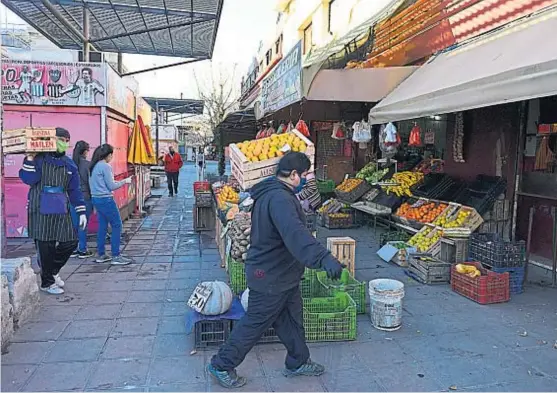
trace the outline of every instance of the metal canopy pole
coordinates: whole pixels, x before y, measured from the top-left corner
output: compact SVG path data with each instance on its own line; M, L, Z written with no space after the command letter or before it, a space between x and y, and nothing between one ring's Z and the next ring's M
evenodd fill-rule
M41 0L42 4L62 23L70 32L80 39L83 43L88 42L84 35L71 24L67 20L48 0Z
M157 99L155 102L155 108L156 116L155 123L156 143L156 155L157 161L159 158L159 104Z
M90 12L88 8L84 6L83 11L83 33L85 40L83 43L83 60L84 62L88 62L90 61L89 30L90 25L89 22L89 16Z
M208 57L199 57L201 58L192 59L185 61L180 62L167 65L158 66L150 68L132 72L126 73L120 76L130 76L142 73L159 70L173 67L192 63L205 60L208 60Z
M117 57L117 65L118 73L121 75L123 72L123 54L120 52L118 52Z

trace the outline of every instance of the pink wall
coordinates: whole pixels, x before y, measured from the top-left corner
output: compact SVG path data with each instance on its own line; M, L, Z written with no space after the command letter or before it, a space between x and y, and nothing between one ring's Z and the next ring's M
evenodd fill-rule
M114 147L114 156L111 164L116 179L120 176L127 177L128 168L127 157L129 137L132 131L131 124L128 120L112 113L109 113L107 119L107 143Z
M4 129L13 129L31 126L38 127L53 127L58 126L68 129L72 137L72 145L81 140L87 141L91 146L91 153L100 143L100 135L101 125L100 108L58 107L38 107L26 106L4 105ZM7 155L4 162L5 168L5 176L8 178L17 178L23 157L20 155ZM67 153L71 155L72 149Z
M37 106L4 105L4 129L12 129L30 126L41 127L53 127L58 126L68 129L72 136L72 145L81 140L87 141L91 146L91 152L100 144L101 126L100 108ZM5 166L6 188L5 192L6 206L6 231L7 237L27 237L27 213L26 206L28 187L19 180L18 173L23 159L22 155L7 155L4 162ZM94 233L97 229L97 219L93 216L88 230ZM67 153L71 155L72 149Z

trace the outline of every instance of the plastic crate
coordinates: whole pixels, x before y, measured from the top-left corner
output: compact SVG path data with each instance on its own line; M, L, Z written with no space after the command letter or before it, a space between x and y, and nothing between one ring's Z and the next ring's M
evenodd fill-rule
M441 237L441 246L439 259L447 263L451 264L463 262L468 260L468 239L453 239L449 240Z
M247 287L247 281L245 271L245 263L235 261L235 260L229 256L227 260L228 272L231 290L236 294L241 294Z
M387 242L396 241L400 241L404 242L408 241L411 237L407 232L401 231L393 231L389 232L381 233L380 238L380 247L383 247Z
M320 296L332 296L338 292L345 292L350 295L354 302L355 300L357 313L364 314L366 309L365 282L358 282L349 272L349 279L347 285L338 280L334 281L328 278L326 272L317 272L317 280L319 284L319 288L322 289Z
M415 280L424 284L432 284L449 283L451 274L451 264L427 254L410 254L408 261L409 266L407 271L411 277L415 279Z
M481 263L477 262L465 262L464 264L476 266L481 272L481 276L473 278L469 277L465 274L461 274L456 271L456 264L451 267L451 286L452 290L480 304L489 304L507 302L510 298L509 273L497 273L486 269L482 267Z
M316 271L314 270L306 268L303 278L300 284L301 293L303 298L310 298L315 296L317 292L318 286L317 288Z
M195 346L197 349L201 349L209 347L219 346L227 340L231 331L231 320L221 319L223 320L205 320L197 322L194 327L195 337Z
M509 268L492 268L491 271L498 273L509 273L510 294L519 294L523 292L524 285L525 267L513 267Z
M524 241L510 242L504 241L498 234L492 233L480 233L476 234L471 234L469 248L469 259L478 261L488 266L497 268L510 267L524 267L526 259L526 246Z
M331 217L330 214L326 214L322 215L322 225L328 229L348 229L354 227L354 214L351 210L351 212L341 212L349 215L346 217Z
M337 292L331 297L317 297L309 299L303 298L304 307L303 311L306 339L308 342L329 341L343 341L356 339L356 305L353 299L346 292Z
M207 181L197 181L193 183L194 194L198 192L210 192L210 183Z
M317 183L317 188L319 193L322 194L328 194L333 193L336 186L334 180L329 179L324 181L318 180Z
M213 201L213 197L211 193L209 192L198 192L196 193L195 194L195 203L196 207L212 207Z
M339 200L344 202L351 203L355 202L359 199L365 194L373 188L366 181L362 181L356 188L349 192L340 191L337 189L334 190L335 194Z

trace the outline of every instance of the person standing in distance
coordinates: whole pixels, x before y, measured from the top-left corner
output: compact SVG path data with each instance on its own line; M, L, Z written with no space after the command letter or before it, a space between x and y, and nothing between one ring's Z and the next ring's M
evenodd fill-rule
M86 208L82 193L80 189L80 181L77 166L65 153L69 147L70 133L65 128L56 127L57 151L53 153L27 154L24 160L19 176L24 183L30 186L28 197L28 225L29 237L35 240L38 253L38 260L41 271L41 290L54 295L64 294L64 283L59 274L61 269L67 262L77 245L76 233L72 223L70 211L71 205L75 208L80 228L84 229L87 225Z
M183 161L180 154L176 153L173 146L169 146L169 153L164 155L163 160L167 179L169 194L170 198L171 197L178 194L178 190L179 172L183 165Z
M203 148L199 147L199 148L196 159L198 167L198 181L202 181L204 176L205 160L205 156L203 150Z
M96 262L99 263L109 262L113 265L127 265L131 263L131 259L121 255L120 250L120 246L122 227L122 223L119 210L113 196L113 192L126 184L131 184L132 179L130 177L118 182L114 181L113 171L109 164L113 157L113 147L108 144L103 144L95 149L90 166L90 177L89 181L93 205L97 213L99 224L97 240L97 254ZM112 229L111 240L111 256L106 255L105 250L106 235L109 223Z
M91 193L89 183L89 177L90 161L86 160L90 149L89 143L83 141L78 141L74 148L72 158L77 166L80 180L80 188L84 198L86 209L86 217L88 221L92 212ZM79 225L78 215L74 207L71 210L73 223L78 233L78 246L72 255L72 257L77 257L81 259L85 259L93 256L93 253L87 250L87 228L80 228Z
M246 384L246 378L237 375L236 368L259 340L264 332L272 326L287 350L287 354L283 374L288 377L299 376L319 376L325 371L324 367L312 361L305 340L305 333L303 323L303 306L300 285L306 267L313 269L324 269L330 278L337 279L342 275L343 266L327 249L316 240L306 228L305 217L302 207L295 195L300 191L312 163L304 153L290 152L279 160L276 176L256 184L250 191L253 199L251 241L246 260L246 274L249 291L249 304L246 314L234 327L229 338L207 366L207 370L225 388L238 388Z

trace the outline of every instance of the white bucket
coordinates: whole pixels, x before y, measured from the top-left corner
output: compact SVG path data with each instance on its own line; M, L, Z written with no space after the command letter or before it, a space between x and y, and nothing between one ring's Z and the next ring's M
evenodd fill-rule
M379 330L392 331L399 329L402 323L402 300L404 296L404 284L399 281L388 279L377 279L369 282L370 308L370 314L372 325Z

